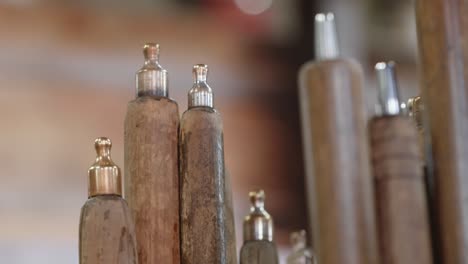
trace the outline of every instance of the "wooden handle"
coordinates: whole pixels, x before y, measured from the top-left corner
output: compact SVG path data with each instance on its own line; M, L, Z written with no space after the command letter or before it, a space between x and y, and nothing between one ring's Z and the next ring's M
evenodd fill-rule
M435 207L437 214L437 225L438 257L442 263L459 264L468 263L468 136L468 8L468 2L460 0L417 0L416 4L417 24L422 74L421 78L422 98L428 119L432 147Z
M134 224L131 213L125 201L119 196L98 196L88 200L83 207L81 212L80 225L79 254L80 264L116 263L121 264L137 264L137 251Z
M185 112L182 118L180 129L180 161L181 183L181 258L183 264L214 263L236 263L235 240L232 212L228 212L227 199L230 195L230 190L226 190L225 179L223 136L223 128L221 116L216 112L209 108L200 107L191 109Z
M318 257L318 263L325 264L377 264L377 253L372 185L369 162L367 133L363 98L362 71L358 64L348 60L336 59L307 64L303 67L300 74L300 83L301 107L303 119L304 149L311 152L305 155L307 170L308 191L313 197L308 201L312 206L311 216L313 244Z
M135 218L139 263L144 264L164 263L171 264L180 264L179 211L178 141L178 126L179 120L177 104L169 99L157 99L150 97L141 97L129 103L125 123L125 195Z
M267 241L251 241L244 243L240 253L240 264L278 264L278 256L275 244L271 242Z
M412 264L417 263L432 264L432 258L430 232L422 162L418 142L418 133L413 122L405 117L395 116L393 117L378 117L371 120L369 126L373 171L375 179L375 189L380 251L382 264Z

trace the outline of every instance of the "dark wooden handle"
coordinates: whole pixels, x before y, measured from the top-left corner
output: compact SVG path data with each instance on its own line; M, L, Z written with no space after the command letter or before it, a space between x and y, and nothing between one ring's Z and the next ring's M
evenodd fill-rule
M412 264L417 263L432 264L432 255L429 223L421 154L419 150L418 133L412 120L399 116L393 117L378 117L371 120L369 125L372 163L375 180L375 191L380 251L382 264Z
M149 97L141 97L129 103L125 123L125 195L135 218L139 263L144 264L164 263L171 264L180 264L179 209L178 145L178 129L179 119L177 103L167 99L157 99Z
M325 264L377 264L377 249L375 229L375 217L368 151L368 144L364 103L363 96L362 72L359 65L349 60L338 59L305 65L302 69L300 75L300 83L301 107L303 118L303 131L305 143L308 191L312 196L308 201L312 206L311 217L314 249L317 253L318 263Z
M137 248L134 224L131 213L124 199L118 196L98 196L88 200L83 207L81 213L80 225L79 254L80 264L118 263L119 264L137 264Z
M441 263L459 264L468 263L468 136L468 7L467 0L417 0L416 4L417 24L422 74L421 79L422 98L429 123L428 132L430 136L432 145L435 209L436 213L437 255Z
M234 223L232 212L228 212L227 200L230 196L230 190L226 190L223 139L223 128L221 116L213 110L208 108L194 108L185 112L182 118L180 128L180 143L181 205L181 259L184 264L210 263L231 264L236 263Z

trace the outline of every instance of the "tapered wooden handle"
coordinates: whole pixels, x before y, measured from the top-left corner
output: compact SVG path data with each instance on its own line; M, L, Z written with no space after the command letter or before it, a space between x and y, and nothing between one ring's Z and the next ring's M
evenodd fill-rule
M177 104L169 99L158 99L150 97L141 97L129 103L125 123L125 194L135 219L137 240L139 247L138 253L140 264L150 264L159 263L180 264L179 210L178 143L178 128L179 120Z
M137 246L135 236L134 224L131 213L125 201L120 196L111 195L107 196L99 196L89 199L83 207L81 212L80 227L79 254L80 264L100 264L105 263L128 264L137 264Z
M311 215L313 244L318 256L318 263L325 264L372 264L377 263L377 253L372 185L369 162L365 112L363 98L362 72L358 64L349 60L338 59L322 61L305 65L302 69L300 75L300 94L303 128L305 159L307 170L307 188L312 197L308 201L312 209Z
M181 189L181 251L182 263L186 264L209 263L235 263L236 259L234 230L232 214L226 205L230 190L226 190L223 139L223 128L221 116L211 108L201 107L190 109L183 114L180 127L180 159Z
M410 264L419 263L432 264L432 255L426 193L423 172L422 162L418 144L418 133L414 124L409 118L398 116L391 117L378 117L371 120L369 126L373 172L375 179L375 191L381 260L381 264Z
M437 255L441 263L459 264L468 263L468 136L468 7L467 0L417 0L416 5L417 25L420 54L422 100L428 121L428 133L431 139L433 163L429 168L433 168L436 227Z

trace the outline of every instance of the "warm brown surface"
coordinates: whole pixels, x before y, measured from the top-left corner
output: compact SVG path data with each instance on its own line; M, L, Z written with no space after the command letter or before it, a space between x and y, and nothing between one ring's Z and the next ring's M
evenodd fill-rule
M249 241L242 246L240 254L240 264L278 264L278 256L276 247L274 243L266 241Z
M421 156L420 155L417 129L413 121L405 117L396 116L394 117L377 117L372 119L369 124L369 132L373 170L375 182L375 191L381 264L432 264L432 256L427 204Z
M345 60L331 60L318 63L310 63L302 67L300 78L300 91L303 120L303 129L307 170L307 186L312 213L311 213L313 244L320 264L372 264L377 263L377 249L375 233L375 225L371 178L369 168L368 150L363 92L362 75L360 66L353 61Z
M468 2L464 0L419 0L416 5L418 33L422 73L421 80L422 97L430 124L429 131L431 136L435 190L434 195L437 214L437 234L438 248L437 252L441 263L460 264L468 263L468 118L468 92L466 84L468 80L468 20Z
M124 145L125 149L125 196L135 216L136 231L138 246L139 264L152 264L156 263L175 264L180 263L179 240L179 189L177 139L179 118L177 104L173 101L164 98L160 99L149 97L142 97L129 102L125 123Z
M80 264L100 264L104 263L127 264L137 264L137 254L134 224L130 211L125 200L118 196L99 196L89 199L82 208L80 224L80 250L79 254L80 260Z
M183 114L180 126L180 170L181 182L180 186L181 196L181 262L185 264L211 263L230 264L236 264L236 257L233 213L227 210L233 206L227 207L227 198L231 196L230 189L226 190L225 175L223 131L223 123L220 115L212 109L202 107L190 109Z

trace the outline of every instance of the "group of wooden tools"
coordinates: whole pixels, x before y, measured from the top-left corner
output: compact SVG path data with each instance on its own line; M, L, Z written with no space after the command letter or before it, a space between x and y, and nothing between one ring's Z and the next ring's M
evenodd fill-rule
M300 101L311 236L315 257L307 247L305 232L293 233L294 251L287 259L288 263L349 264L468 264L468 176L465 172L468 162L468 93L466 89L468 81L468 20L462 18L462 14L468 12L468 4L455 0L418 0L416 8L422 72L422 96L410 99L405 110L401 107L394 63L379 62L375 66L378 85L378 114L369 120L365 114L363 70L357 62L340 56L333 14L318 14L315 18L316 60L305 64L299 74ZM193 67L194 84L188 95L188 109L179 121L178 105L168 97L168 74L158 63L159 45L148 44L144 46L145 63L136 76L137 98L129 103L125 124L125 201L123 196L121 171L110 158L111 142L106 137L95 140L97 159L89 170L89 198L82 210L80 224L80 264L154 264L158 263L185 264L216 263L237 264L232 195L224 164L223 127L221 117L214 107L212 90L207 83L208 66L200 64ZM244 242L240 252L240 264L278 264L277 250L273 240L273 222L264 205L265 194L260 190L250 193L251 211L244 221Z
M434 263L455 264L468 264L468 174L464 173L468 158L468 100L466 88L468 73L466 66L468 56L467 35L468 20L461 20L461 13L468 11L468 5L454 1L420 0L417 5L418 27L422 64L422 95L409 100L405 107L401 104L393 63L378 62L375 66L379 110L376 116L368 120L365 113L363 75L360 65L356 61L340 57L333 14L317 14L315 20L316 60L305 64L299 73L299 82L306 175L312 245L319 264L430 264Z
M237 258L232 197L229 180L225 171L223 139L223 126L221 117L214 107L212 90L207 83L208 67L199 63L193 67L194 83L188 94L188 109L182 116L180 123L177 103L168 97L168 73L159 64L159 45L149 43L144 46L145 64L136 74L137 98L129 103L125 123L125 200L123 196L121 171L113 162L110 155L111 141L104 137L95 139L96 161L88 171L89 183L88 200L82 208L80 224L80 264L146 264L161 263L184 264L212 263L237 264ZM260 190L250 193L251 211L244 221L244 245L241 250L240 264L278 263L277 249L273 241L273 220L264 208L265 193Z

